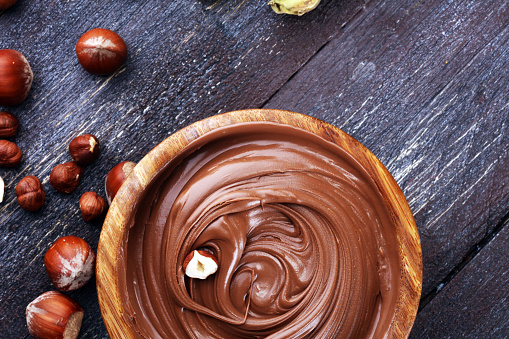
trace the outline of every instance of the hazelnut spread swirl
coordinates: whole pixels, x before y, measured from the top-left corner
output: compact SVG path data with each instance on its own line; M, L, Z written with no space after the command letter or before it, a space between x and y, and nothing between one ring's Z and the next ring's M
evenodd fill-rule
M197 138L165 166L138 199L119 256L118 275L125 320L140 338L382 338L394 315L400 277L398 251L393 221L383 198L369 174L346 150L309 132L297 128L270 122L251 122L219 128ZM185 275L182 265L187 253L200 248L209 249L217 258L219 270L205 280L191 279Z

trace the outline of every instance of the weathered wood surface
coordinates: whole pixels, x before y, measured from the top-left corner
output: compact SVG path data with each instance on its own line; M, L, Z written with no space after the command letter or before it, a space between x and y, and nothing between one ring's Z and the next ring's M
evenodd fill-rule
M373 1L362 11L362 0L325 1L314 11L300 18L274 15L263 1L104 1L21 1L0 16L0 48L14 48L27 55L36 76L28 101L10 110L20 118L21 128L14 140L25 153L20 167L0 170L7 186L6 199L0 206L0 327L6 338L27 337L24 310L30 300L52 288L41 261L48 246L60 236L74 234L97 246L101 223L83 223L77 205L80 194L91 189L104 195L103 181L108 169L124 159L136 161L173 131L203 117L230 110L259 107L277 108L310 114L342 128L372 150L388 168L402 188L415 215L422 242L424 265L424 298L412 337L459 337L479 333L500 337L509 336L506 288L498 294L490 290L498 283L507 284L507 228L501 221L509 212L509 3L500 1ZM95 77L82 70L74 55L74 45L82 33L93 27L111 28L124 37L130 51L125 67L111 77ZM78 190L69 195L57 194L47 182L53 165L70 160L66 147L71 138L86 131L97 135L103 147L100 159L87 168ZM46 206L36 214L22 211L15 201L14 186L24 175L39 175L48 194ZM93 281L82 290L71 293L86 310L81 338L105 338ZM447 318L465 319L469 324L463 325ZM484 301L476 309L474 301Z

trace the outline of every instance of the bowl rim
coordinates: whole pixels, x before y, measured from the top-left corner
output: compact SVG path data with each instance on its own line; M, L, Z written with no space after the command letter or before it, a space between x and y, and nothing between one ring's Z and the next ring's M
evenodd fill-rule
M326 140L337 144L344 148L362 164L374 180L386 203L394 222L399 249L400 265L400 289L394 315L385 336L387 338L403 338L408 337L417 313L422 287L422 254L419 235L413 216L407 201L395 180L378 158L361 143L340 129L322 120L304 114L274 109L247 109L218 114L193 123L175 132L156 146L143 157L123 184L110 206L103 225L97 250L96 283L98 298L102 316L109 336L113 338L134 338L135 335L123 318L124 308L121 301L117 273L117 257L124 238L127 221L137 198L136 193L145 188L158 174L163 166L176 156L189 144L197 138L221 127L248 122L269 122L293 126L318 135Z

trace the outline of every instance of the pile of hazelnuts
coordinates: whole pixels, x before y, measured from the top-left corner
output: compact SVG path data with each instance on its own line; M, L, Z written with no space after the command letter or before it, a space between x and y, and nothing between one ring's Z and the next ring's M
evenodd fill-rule
M72 291L83 287L94 274L96 256L94 251L86 241L76 236L65 236L58 239L47 251L44 258L44 265L51 281L58 291L50 291L42 294L27 306L26 316L29 333L36 338L76 338L79 333L84 312L81 306L70 297L60 292ZM83 34L76 44L76 54L79 62L84 69L93 75L106 75L117 71L125 62L127 55L127 48L122 38L113 31L97 27ZM69 143L69 151L72 161L56 165L51 172L49 180L52 187L59 192L66 194L73 192L78 186L85 167L95 161L99 156L99 140L93 134L85 134L76 137ZM28 96L34 76L28 61L22 53L11 49L1 49L0 54L0 106L15 106L23 102ZM96 192L86 192L79 198L79 206L83 220L89 222L103 216L118 190L136 164L126 160L112 168L106 177L105 188L108 203ZM15 136L19 127L19 121L15 115L7 111L0 111L0 167L15 167L19 165L23 156L22 151L13 141L5 140ZM44 205L46 196L40 180L33 174L21 179L15 188L18 203L24 210L35 212ZM14 5L17 0L0 0L0 10L4 10ZM3 197L4 183L0 177L0 203Z

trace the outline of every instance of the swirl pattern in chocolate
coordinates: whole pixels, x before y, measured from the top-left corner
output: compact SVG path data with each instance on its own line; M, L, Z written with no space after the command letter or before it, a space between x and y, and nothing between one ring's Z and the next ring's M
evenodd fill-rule
M126 320L142 338L382 338L392 319L399 287L399 269L398 248L391 216L376 185L364 168L342 148L313 134L297 128L268 122L254 122L219 128L198 138L164 168L139 199L119 259L118 274ZM185 256L196 248L209 248L219 260L219 270L205 280L191 279L185 276L182 266Z

